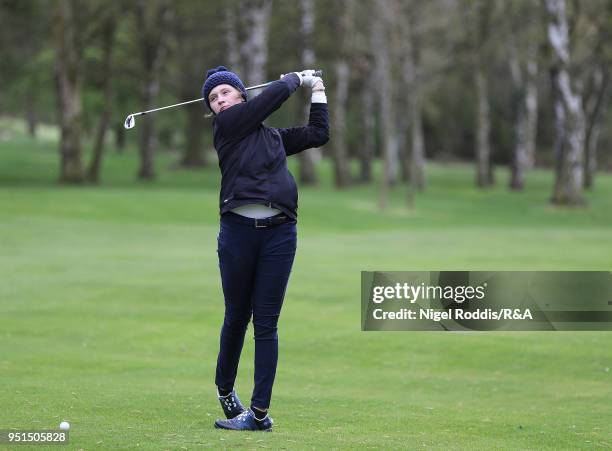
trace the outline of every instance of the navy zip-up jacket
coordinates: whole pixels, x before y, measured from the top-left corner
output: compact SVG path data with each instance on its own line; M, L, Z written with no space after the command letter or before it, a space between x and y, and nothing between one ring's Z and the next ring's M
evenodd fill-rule
M308 126L289 128L273 128L265 126L262 122L282 104L300 85L299 77L295 74L288 74L281 79L272 83L258 96L245 102L233 106L217 114L213 123L214 146L218 154L222 177L220 195L220 211L221 215L239 206L252 203L261 204L278 209L292 218L297 218L298 196L296 183L286 164L286 156L295 154L309 148L322 146L329 140L329 125L327 103L315 103L311 104Z

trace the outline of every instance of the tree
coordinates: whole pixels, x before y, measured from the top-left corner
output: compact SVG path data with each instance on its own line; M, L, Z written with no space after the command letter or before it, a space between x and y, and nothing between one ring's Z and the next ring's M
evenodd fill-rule
M82 123L82 99L81 95L82 83L82 37L79 31L76 15L79 6L75 0L58 0L55 6L55 38L57 54L55 68L56 83L58 98L58 116L61 130L60 153L60 183L81 183L84 179L82 160L81 131Z
M477 99L476 128L476 185L481 188L490 186L494 184L491 157L490 135L491 123L487 75L486 70L488 58L488 50L486 46L490 33L490 23L493 4L488 0L477 0L475 4L476 14L474 36L473 73Z
M346 113L351 73L349 65L350 50L349 45L351 35L354 11L353 10L355 4L353 0L336 0L335 5L338 9L335 15L339 41L337 58L334 63L335 86L334 86L331 109L332 120L331 129L332 127L331 143L334 168L334 181L336 187L341 188L350 185L350 174L349 170L346 131Z
M357 95L359 108L357 115L358 119L353 127L348 128L349 132L353 132L357 137L358 146L356 154L359 161L359 174L356 179L360 183L370 183L372 179L372 167L377 151L377 131L376 124L377 114L375 98L376 92L376 87L374 83L374 58L375 50L372 44L371 33L373 24L372 17L373 2L364 3L367 7L356 9L354 31L352 38L352 68L354 75L354 91Z
M597 153L602 120L610 99L610 67L612 63L612 45L610 45L610 30L612 26L612 0L591 2L583 8L587 10L583 15L583 26L574 33L579 33L586 48L584 61L575 65L581 68L585 68L581 84L584 88L583 95L583 103L585 119L584 172L584 188L589 189L593 187L595 174L597 167Z
M394 15L395 1L376 0L371 35L374 58L376 68L375 75L378 82L379 93L377 106L381 125L381 143L383 159L383 167L379 197L379 206L381 210L386 209L389 187L393 179L394 161L393 155L397 152L395 124L392 99L393 87L393 78L391 72L391 67L388 31L391 27Z
M534 163L537 123L537 107L538 103L537 80L538 63L537 59L540 31L538 26L536 5L528 1L506 3L507 25L509 29L506 41L508 56L508 61L513 88L511 97L513 110L515 115L514 132L515 138L511 166L510 188L514 190L521 190L524 186L525 171L533 167Z
M408 93L407 115L397 114L400 119L398 126L399 147L405 149L404 165L406 169L404 171L412 188L421 191L425 188L425 147L422 120L421 101L422 97L421 86L420 62L421 50L421 38L417 30L417 24L421 22L422 9L425 4L419 0L414 0L403 3L401 34L400 54L403 92ZM406 145L406 126L410 127L411 146ZM398 99L404 100L404 96L398 95Z
M248 83L254 85L266 82L266 69L268 62L268 45L269 23L272 5L272 0L253 0L251 1L242 3L240 9L240 20L241 28L246 34L241 44L241 55L245 63L245 76Z
M375 93L372 86L368 83L362 83L360 95L362 108L361 121L361 138L359 152L359 166L360 168L358 180L362 183L368 183L372 181L372 164L376 151L376 125L375 102ZM369 63L365 70L369 73ZM367 65L368 59L364 58Z
M190 100L199 95L205 75L207 69L221 64L228 65L231 70L235 70L231 61L222 60L221 56L225 57L227 50L225 45L228 34L224 29L225 25L223 19L226 9L219 10L213 7L214 3L193 5L193 2L182 0L174 3L178 20L172 22L173 64L169 64L171 69L172 91L176 93L181 102ZM182 108L187 118L184 130L185 140L185 147L178 167L185 168L198 168L206 166L207 162L204 153L205 135L206 131L204 115L207 111L206 105L202 103L193 103ZM210 37L202 38L202 24L206 24ZM194 54L198 56L194 62Z
M585 123L581 96L573 83L569 68L571 62L569 34L565 0L546 0L545 4L548 15L548 38L553 54L553 60L551 70L551 75L555 108L556 134L555 140L556 154L556 161L555 182L551 201L556 204L571 205L579 205L585 203L582 190L583 186L583 163L585 128Z
M134 11L136 18L138 47L140 51L141 71L141 103L144 110L152 109L159 92L160 73L166 49L164 43L172 13L170 6L165 0L146 1L137 0ZM145 115L142 121L140 149L140 168L137 176L143 180L151 180L155 178L154 163L154 115Z
M315 19L314 0L300 0L301 23L300 30L302 46L301 53L301 60L303 68L314 68L316 61L315 53L313 45L313 35L315 27ZM301 152L298 154L299 168L299 179L301 184L308 185L317 185L316 162L320 159L321 155L320 149L311 149L307 152ZM303 115L307 121L308 120L310 108L309 103L305 101Z
M87 179L91 182L98 183L100 176L100 168L102 160L106 133L110 124L113 107L114 94L113 89L113 62L112 60L116 28L116 24L119 19L116 9L111 5L106 8L103 14L101 31L102 47L102 69L101 67L102 88L104 95L104 104L96 135L92 158L87 173Z
M601 127L601 122L606 106L609 102L610 72L608 65L604 64L597 64L592 73L589 79L589 87L586 92L585 97L584 107L586 119L585 142L585 165L584 188L592 188L594 183L594 177L597 166L597 151Z
M42 114L48 116L48 111L42 112L43 105L51 96L47 95L46 87L52 85L53 73L49 62L53 60L53 54L48 45L48 38L52 28L53 17L49 17L47 11L53 9L52 5L45 2L24 2L3 0L0 4L0 40L3 44L0 56L0 84L2 88L0 103L0 108L9 110L18 111L22 114L27 124L27 129L31 137L36 137L37 126Z

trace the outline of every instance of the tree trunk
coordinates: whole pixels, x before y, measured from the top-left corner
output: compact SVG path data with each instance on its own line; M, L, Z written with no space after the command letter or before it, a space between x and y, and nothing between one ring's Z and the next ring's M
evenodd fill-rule
M36 107L35 97L31 89L25 94L25 100L26 120L28 128L28 132L31 137L35 139L37 129L38 121L38 117Z
M236 19L240 17L240 10L239 6L228 2L225 6L224 11L224 24L227 47L229 65L229 69L241 76L245 76L242 60L241 52L237 30L239 21Z
M594 175L597 168L597 149L601 123L603 112L608 101L609 75L609 70L598 65L595 69L592 75L592 87L591 94L585 102L586 129L585 144L585 168L584 187L589 189L593 187L594 179Z
M372 46L375 57L376 77L378 84L378 109L381 126L381 141L383 161L383 166L379 197L379 206L382 211L387 207L389 188L392 180L393 168L392 158L396 150L396 135L392 97L393 87L391 73L391 65L389 51L389 41L387 32L392 22L392 2L384 0L376 0L372 29Z
M477 115L476 119L477 123L477 147L476 151L477 157L477 175L476 182L478 187L488 187L492 185L491 170L490 129L490 116L487 87L487 81L483 72L483 68L479 64L475 71L475 79L477 98Z
M583 196L583 166L585 126L581 95L572 87L572 81L569 71L570 60L568 27L564 0L546 0L545 4L549 14L548 31L548 38L553 51L554 63L552 74L552 81L554 93L556 99L557 143L557 170L555 183L551 200L555 204L576 205L585 204Z
M272 0L253 0L242 4L240 15L242 25L247 37L242 44L241 56L246 63L245 74L246 78L245 82L252 85L260 84L266 82L266 73L265 71L268 60L268 44L269 24L272 2ZM256 93L248 95L258 95Z
M527 117L525 109L524 99L522 97L518 102L514 127L515 135L515 141L511 167L511 177L509 187L514 190L522 190L524 187L524 175L527 164L527 151L526 144L527 136L526 132L527 124Z
M140 0L137 4L136 13L139 32L142 67L142 89L141 102L144 110L152 109L159 91L159 80L164 48L163 41L170 15L170 11L167 3L163 1L153 2L147 2ZM144 115L142 120L143 124L139 150L140 160L140 165L138 176L141 180L151 180L155 179L154 162L154 148L156 141L154 126L154 115Z
M401 68L399 76L395 85L396 92L403 95L394 95L395 107L396 134L401 182L411 183L411 169L412 149L408 143L409 131L412 125L412 114L411 103L413 99L414 61L412 50L412 25L410 17L414 14L415 2L411 1L401 2L401 8L398 12L401 16L397 24L398 28L393 34L394 45L391 47L398 52L391 57L398 62Z
M362 137L359 155L360 165L360 172L359 181L363 183L369 183L372 179L372 163L375 153L375 136L376 130L375 125L376 113L374 108L375 102L373 88L367 81L363 86L361 94L362 114L361 112L362 130Z
M566 132L565 127L565 110L561 99L555 87L556 69L551 67L552 94L554 114L554 129L555 131L553 147L555 158L555 175L556 179L560 179L563 166L563 160L565 141L565 136Z
M302 67L306 69L314 68L316 60L313 45L313 38L315 19L314 0L300 0L301 22L301 32L302 52L301 57ZM306 185L318 185L316 169L316 162L320 160L321 156L321 152L319 148L313 148L305 152L298 153L299 171L299 179L301 184ZM308 97L304 103L302 116L308 121L310 109L310 100ZM309 96L311 92L303 91L304 97Z
M525 140L526 146L526 162L525 169L533 169L535 165L536 144L537 136L538 110L538 89L537 80L538 74L537 51L537 44L531 41L528 51L528 59L526 69L525 92L526 114L526 136Z
M477 3L476 30L476 37L474 59L475 63L474 72L474 79L477 99L476 134L476 164L477 168L476 179L476 183L478 187L490 187L493 183L493 171L491 161L490 134L490 127L491 121L488 94L487 77L485 71L485 62L487 58L487 52L485 52L485 46L488 39L490 28L490 24L491 4L486 0L481 0Z
M515 36L510 36L508 40L508 51L509 55L508 59L511 78L513 83L512 104L513 110L515 114L514 133L515 138L514 147L511 165L511 176L509 185L512 190L522 190L524 186L524 174L527 164L527 106L524 81L525 77L522 71L521 64L516 43Z
M203 141L203 129L202 124L203 118L203 109L200 103L186 105L188 116L188 122L186 148L181 161L180 165L185 168L197 168L206 166L206 162L203 153L202 143Z
M565 2L557 0L546 0L546 6L549 13L548 36L555 58L555 65L552 71L552 80L556 106L555 110L557 126L557 167L555 184L551 201L558 204L577 205L585 203L582 194L583 160L585 127L580 95L572 86L572 81L568 69L570 61L569 46L569 37L565 12Z
M72 0L60 0L56 3L55 14L56 55L55 73L58 98L58 114L61 131L60 151L61 157L59 182L64 183L81 183L84 179L82 160L81 133L82 121L82 107L81 90L82 86L81 67L81 52L79 39L77 35L77 24L75 18L75 6Z
M352 33L354 16L354 2L350 0L340 0L336 4L339 8L335 15L335 25L338 37L337 48L337 56L334 65L335 80L336 84L333 92L332 107L332 129L331 144L334 167L334 179L336 187L341 188L348 186L351 182L346 133L346 113L348 100L351 72L349 67L350 47L350 41Z
M109 126L111 118L113 101L113 94L112 81L113 77L112 60L112 55L116 25L115 26L116 17L110 15L104 24L102 40L103 38L103 65L104 71L102 79L104 80L104 105L102 114L97 131L92 160L89 167L87 176L89 181L96 183L99 181L99 175L101 163L103 155L106 132Z
M346 140L346 105L348 98L348 91L350 72L347 62L343 60L339 60L335 62L336 87L335 85L332 107L332 152L334 167L334 179L336 187L341 188L348 186L350 182L350 175L348 163Z
M592 189L594 185L594 178L597 167L597 148L599 137L601 124L599 122L592 124L585 147L586 154L585 159L584 189Z
M410 178L411 184L416 190L423 191L426 185L425 164L425 148L420 101L420 88L416 87L411 104L412 130L412 148L411 171Z
M538 75L538 51L541 41L541 21L533 20L524 21L526 17L536 17L540 10L538 3L529 1L505 2L502 12L505 17L504 21L507 27L507 36L501 38L507 43L509 69L512 82L511 106L514 116L514 135L515 139L511 167L511 177L509 183L510 189L521 190L524 186L524 173L534 167L537 131L538 95L537 79Z
M125 129L123 125L124 124L120 122L115 125L115 146L117 150L117 153L122 153L125 149Z
M411 131L411 148L410 171L409 175L411 187L419 191L423 191L426 183L425 172L425 148L421 108L421 87L419 70L420 66L420 41L416 29L418 21L416 8L419 3L415 2L411 5L408 18L410 26L408 39L410 44L406 46L407 52L404 69L406 73L408 85L411 93L409 104Z
M155 135L154 122L154 115L142 115L142 121L143 125L141 130L139 150L140 162L140 167L138 173L138 178L142 180L151 180L155 179L154 161L154 148L157 142ZM157 97L159 86L157 82L151 79L156 76L149 76L147 79L141 99L142 99L143 110L152 109L153 99Z

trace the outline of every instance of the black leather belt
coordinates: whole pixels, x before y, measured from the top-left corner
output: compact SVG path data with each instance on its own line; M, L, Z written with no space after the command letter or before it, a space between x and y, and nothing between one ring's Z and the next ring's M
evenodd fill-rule
M296 221L292 218L283 213L280 213L274 216L268 218L258 219L246 217L232 212L228 212L224 214L223 213L222 217L235 222L248 225L257 228L264 228L273 226L289 222Z

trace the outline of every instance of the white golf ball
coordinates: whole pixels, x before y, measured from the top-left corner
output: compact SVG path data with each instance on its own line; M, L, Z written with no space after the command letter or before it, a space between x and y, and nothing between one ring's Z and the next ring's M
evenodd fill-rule
M61 430L69 430L70 428L70 423L66 421L62 421L59 426Z

